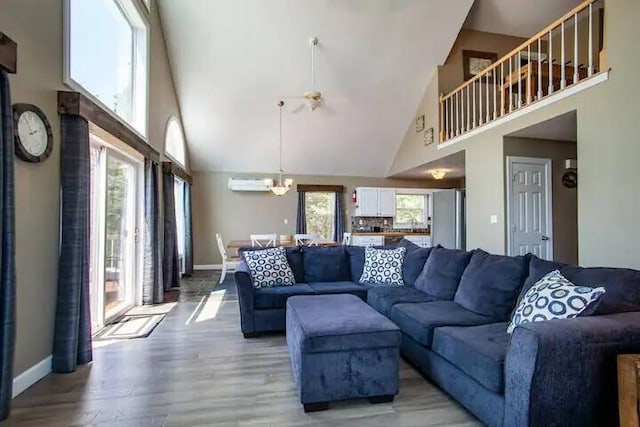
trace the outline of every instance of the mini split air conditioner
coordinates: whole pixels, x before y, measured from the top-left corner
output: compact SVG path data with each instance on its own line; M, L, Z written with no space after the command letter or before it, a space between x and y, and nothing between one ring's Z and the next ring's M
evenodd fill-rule
M273 180L268 178L260 179L244 179L230 178L228 184L228 188L232 191L257 192L263 192L270 191L269 186L273 184Z

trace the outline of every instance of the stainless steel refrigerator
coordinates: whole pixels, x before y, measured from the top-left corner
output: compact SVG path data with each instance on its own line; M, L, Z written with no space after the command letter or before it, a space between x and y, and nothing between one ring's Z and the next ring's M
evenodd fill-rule
M466 250L465 213L465 194L464 190L442 190L434 192L432 198L433 202L432 213L432 245L441 245L446 248Z

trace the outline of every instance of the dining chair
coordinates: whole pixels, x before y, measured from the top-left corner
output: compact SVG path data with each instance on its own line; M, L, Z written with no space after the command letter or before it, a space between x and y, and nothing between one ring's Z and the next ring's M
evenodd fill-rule
M294 234L294 239L296 246L317 246L320 236L316 234Z
M250 237L252 247L272 247L276 246L277 234L251 234Z
M239 260L239 257L229 257L220 234L216 233L216 239L218 247L222 260L222 268L220 280L219 284L222 284L229 269L230 268L235 269L236 265Z
M344 232L343 235L342 245L349 245L351 244L351 240L352 234L349 232Z

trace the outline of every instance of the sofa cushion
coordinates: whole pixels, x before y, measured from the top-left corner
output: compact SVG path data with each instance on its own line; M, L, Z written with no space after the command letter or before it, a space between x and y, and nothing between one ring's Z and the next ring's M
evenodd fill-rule
M363 272L365 260L365 253L366 247L358 246L346 246L346 250L348 255L349 263L349 269L352 281L359 282ZM389 246L374 246L375 248L382 249L392 249L395 247Z
M394 286L384 286L370 289L367 294L367 303L378 311L386 316L390 315L391 310L394 305L402 303L414 303L435 301L432 297L420 291L413 287L407 286L400 287Z
M438 300L453 300L457 289L464 271L470 261L473 251L469 252L458 250L437 247L432 249L422 271L415 281L415 287L419 289Z
M529 269L528 275L520 292L511 316L512 317L520 302L526 292L547 274L555 270L559 270L567 264L560 263L541 259L534 255L530 254Z
M504 363L507 350L510 340L510 335L506 333L507 323L502 322L470 327L440 327L435 330L432 347L433 351L449 361L469 376L488 389L497 393L504 393Z
M418 246L406 239L402 239L397 245L397 247L402 247L406 248L406 252L403 265L403 280L405 285L414 286L417 278L423 270L425 263L429 256L433 248L423 248Z
M454 298L454 301L469 310L493 318L498 321L507 321L514 307L521 288L528 274L529 266L529 256L509 256L493 255L481 250L476 250L463 274Z
M302 249L305 278L305 283L316 282L350 281L349 259L346 250L344 246L304 246Z
M284 247L277 247L245 252L244 251L243 255L251 276L255 288L264 287L287 286L295 284L295 278L287 260Z
M640 271L628 269L616 268L587 268L572 266L565 266L560 271L563 276L577 286L596 287L602 287L606 289L606 293L601 298L599 303L595 308L594 315L600 315L634 311L640 311Z
M576 286L565 278L557 269L546 275L527 291L516 310L506 332L511 333L516 326L526 323L558 319L572 318L592 314L602 295L606 292L603 287L593 288L582 286Z
M435 328L445 326L472 326L485 324L493 322L491 318L469 311L452 301L433 301L435 302L415 303L405 303L393 305L389 318L406 334L422 345L427 347L431 345L433 336L433 332Z
M316 294L332 294L347 293L359 296L360 298L365 299L367 294L366 288L350 281L339 281L337 282L321 282L309 283L310 286Z
M265 309L284 308L286 305L286 301L290 296L299 295L313 295L314 291L308 284L298 283L291 286L267 287L254 289L254 307L257 309Z
M303 257L300 247L285 247L286 257L289 265L293 272L296 283L304 283L304 276ZM265 248L255 247L244 247L238 249L238 254L244 259L243 253L249 251L261 250Z
M403 265L406 248L384 249L379 249L368 246L365 250L365 262L363 272L359 282L401 286L404 285L403 278Z

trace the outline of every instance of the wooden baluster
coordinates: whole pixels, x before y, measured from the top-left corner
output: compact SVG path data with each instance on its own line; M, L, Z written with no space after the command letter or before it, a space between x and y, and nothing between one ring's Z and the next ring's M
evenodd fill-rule
M565 64L566 60L565 55L565 23L564 20L561 24L561 77L560 88L562 89L566 87L566 75Z
M473 81L472 84L472 95L473 119L473 128L477 127L477 122L476 117L477 119L476 112L476 98L475 81Z
M548 41L549 47L548 68L549 72L548 73L549 84L548 89L548 95L552 94L554 90L553 81L553 59L552 36L552 30L550 30L549 33L549 43Z
M456 122L457 126L456 126L458 134L458 135L462 133L462 131L460 119L460 91L456 92Z
M489 76L488 72L485 76L486 94L486 122L490 122L490 107L489 86Z
M521 83L522 79L522 68L521 63L522 65L521 56L521 51L518 51L516 68L518 75L518 87L517 104L518 108L522 108L522 87Z
M471 109L470 96L471 88L468 86L466 86L467 100L467 128L466 126L467 131L471 130L471 115L470 113Z
M510 113L513 109L513 81L512 77L513 71L512 63L512 59L510 56L509 61L509 111Z
M450 138L454 136L455 136L455 130L453 126L453 98L451 95L449 98L449 130Z
M504 63L503 61L500 65L500 78L501 84L500 82L501 109L501 115L502 117L505 113L505 96L504 84L506 83L504 80Z
M496 91L498 87L496 83L497 81L497 67L493 69L493 119L495 120L497 117L497 93Z
M541 42L541 38L538 38L538 73L537 98L538 100L542 98L543 97L542 80L542 57Z
M463 133L467 131L466 127L465 112L465 94L464 96L465 87L463 87L460 92L461 92L461 124Z
M527 85L526 94L527 92L526 101L527 105L531 103L532 102L531 83L532 85L531 75L532 71L531 62L531 47L530 43L527 47L527 53L528 57L527 62L527 72L526 87Z
M481 85L482 83L482 78L480 77L481 78L477 80L478 84L479 100L479 125L481 125L484 123L483 116L483 89Z
M442 142L446 139L445 135L444 118L444 103L443 96L441 93L440 98L440 133L440 142Z
M574 65L573 84L577 83L579 80L579 54L578 47L579 49L578 40L578 12L574 16L574 62L573 60Z
M588 47L588 77L592 76L594 71L593 60L593 23L592 4L589 4L589 16Z

